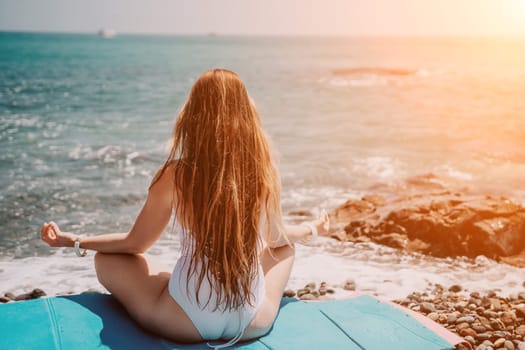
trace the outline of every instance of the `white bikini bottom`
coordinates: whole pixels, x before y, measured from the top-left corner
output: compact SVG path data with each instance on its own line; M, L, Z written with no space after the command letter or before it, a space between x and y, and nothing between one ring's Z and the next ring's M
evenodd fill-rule
M265 289L263 270L259 263L258 274L252 283L251 290L255 298L253 301L253 306L248 304L236 310L226 310L220 307L214 311L217 299L216 289L212 287L207 278L204 278L199 290L199 298L200 306L197 302L197 294L196 294L198 278L198 273L190 275L188 280L187 273L189 266L189 256L181 256L177 262L174 269L169 282L169 293L185 312L192 322L204 340L231 339L226 344L212 345L208 344L209 346L217 349L233 345L241 339L245 329L253 319L264 297Z

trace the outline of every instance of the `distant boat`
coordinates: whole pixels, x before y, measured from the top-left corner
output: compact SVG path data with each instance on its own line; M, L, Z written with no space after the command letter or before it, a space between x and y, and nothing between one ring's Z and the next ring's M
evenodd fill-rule
M114 29L102 28L98 31L98 36L103 37L101 38L106 38L106 39L114 37L116 35L116 31Z

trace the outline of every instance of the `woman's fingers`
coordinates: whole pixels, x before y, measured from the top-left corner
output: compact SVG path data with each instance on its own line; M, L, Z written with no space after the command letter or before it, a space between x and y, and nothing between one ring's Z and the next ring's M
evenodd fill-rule
M47 231L48 223L44 223L41 228L40 235L41 233L41 239L45 241L46 241L47 237Z
M49 222L51 223L44 223L41 228L41 239L49 245L52 246L56 243L58 236L58 231L59 233L58 226L53 222Z
M330 222L328 213L323 209L319 218L319 220L321 223L320 227L321 225L322 230L320 230L320 234L324 234L324 235L328 234L330 227Z
M41 230L42 240L52 247L72 247L75 239L76 239L76 235L66 232L62 232L58 226L55 222L52 221L44 224Z
M58 239L61 232L58 226L55 222L51 221L49 224L49 229L48 229L50 236L54 239Z
M55 222L52 221L49 223L56 234L57 234L61 231L60 230L58 226Z
M46 223L45 223L41 226L40 235L41 233L41 238L43 238L46 230L46 228L48 224Z
M326 232L328 232L330 228L330 221L328 213L323 209L322 213L322 217L323 223L324 221L323 228L324 228Z

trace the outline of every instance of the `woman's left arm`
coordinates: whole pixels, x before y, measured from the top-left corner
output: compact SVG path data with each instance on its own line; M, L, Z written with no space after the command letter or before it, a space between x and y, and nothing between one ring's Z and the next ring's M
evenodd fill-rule
M149 190L147 199L131 230L127 233L121 233L105 234L96 236L80 237L72 233L62 232L54 222L46 223L42 226L41 233L42 240L53 247L73 247L76 239L80 239L80 248L85 249L93 250L105 253L127 253L132 254L143 253L152 245L156 242L164 230L170 219L174 201L173 174L172 165L165 167L164 171L159 170Z

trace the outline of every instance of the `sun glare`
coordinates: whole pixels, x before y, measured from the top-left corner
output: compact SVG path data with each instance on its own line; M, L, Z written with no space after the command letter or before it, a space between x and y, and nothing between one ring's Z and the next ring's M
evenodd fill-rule
M505 17L504 19L508 20L514 23L519 24L522 26L525 22L525 0L509 0L505 1L498 2L497 7L501 6L504 12L503 14Z

